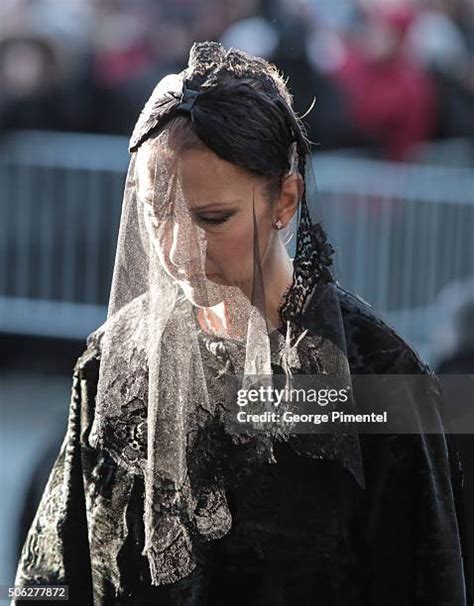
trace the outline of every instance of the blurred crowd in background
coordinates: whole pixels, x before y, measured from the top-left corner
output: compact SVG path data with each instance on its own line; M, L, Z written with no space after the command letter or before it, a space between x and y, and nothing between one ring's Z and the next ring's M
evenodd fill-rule
M129 135L139 112L158 80L167 73L180 71L186 65L189 49L194 40L217 40L272 60L287 75L297 110L303 114L316 101L306 120L312 140L322 149L359 148L372 155L396 161L416 159L417 146L421 141L474 136L474 2L470 0L33 0L2 0L0 8L0 132L17 129L36 129Z

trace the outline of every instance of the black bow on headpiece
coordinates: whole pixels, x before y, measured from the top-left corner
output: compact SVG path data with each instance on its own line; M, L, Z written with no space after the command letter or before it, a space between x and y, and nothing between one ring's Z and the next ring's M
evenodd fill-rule
M194 103L196 102L197 98L201 93L201 91L196 91L191 89L187 87L186 83L184 83L181 98L179 103L176 108L178 110L189 112L193 109Z

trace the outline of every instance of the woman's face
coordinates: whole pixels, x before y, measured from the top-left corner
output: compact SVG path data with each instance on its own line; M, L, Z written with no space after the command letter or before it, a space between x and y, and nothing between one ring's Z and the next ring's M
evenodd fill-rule
M222 159L207 149L190 149L180 153L177 159L173 183L168 183L172 193L168 209L158 209L160 230L160 237L154 239L158 255L165 270L182 288L184 293L196 306L212 306L227 298L229 287L238 287L246 296L251 296L254 273L254 211L260 258L263 269L271 255L277 236L272 226L275 209L265 190L266 182L235 165Z

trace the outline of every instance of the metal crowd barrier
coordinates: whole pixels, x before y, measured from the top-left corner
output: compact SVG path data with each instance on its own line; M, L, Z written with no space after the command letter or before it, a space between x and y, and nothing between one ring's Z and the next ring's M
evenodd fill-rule
M380 312L406 337L426 354L432 332L437 329L436 324L444 321L436 304L437 297L444 287L455 282L463 282L474 275L474 171L464 168L386 163L353 158L323 156L315 159L314 163L317 183L320 194L323 220L336 247L336 266L343 285L361 296Z
M127 139L122 137L38 132L19 132L3 136L0 144L0 331L82 339L105 319L120 214L125 172L128 164ZM403 335L423 351L436 319L433 304L439 291L450 282L474 275L474 171L453 167L394 164L334 154L318 154L313 161L319 212L336 250L336 277L344 287L358 294L391 321Z

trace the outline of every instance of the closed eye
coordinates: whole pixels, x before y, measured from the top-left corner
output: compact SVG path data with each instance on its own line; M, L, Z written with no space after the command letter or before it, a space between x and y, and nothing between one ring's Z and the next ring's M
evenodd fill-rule
M225 213L227 214L211 215L197 215L196 217L197 221L202 222L206 224L213 225L223 224L231 217L233 213Z

